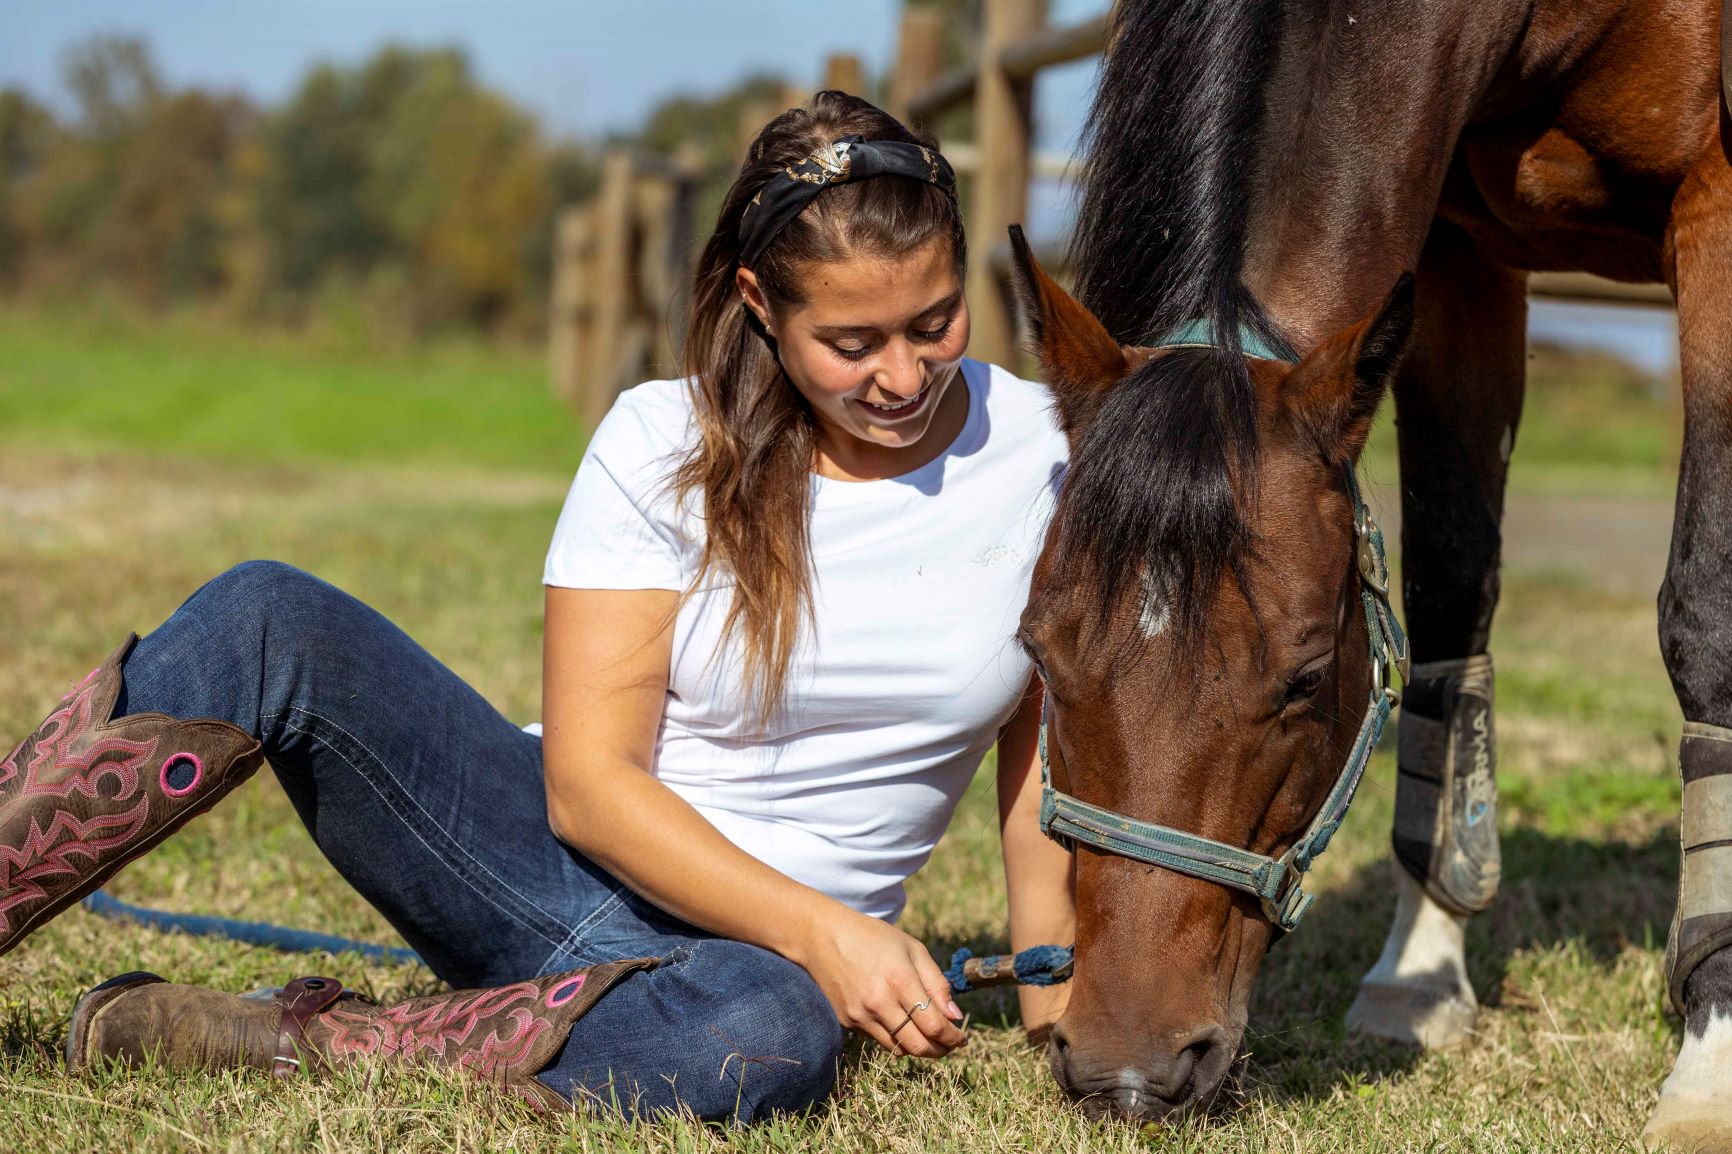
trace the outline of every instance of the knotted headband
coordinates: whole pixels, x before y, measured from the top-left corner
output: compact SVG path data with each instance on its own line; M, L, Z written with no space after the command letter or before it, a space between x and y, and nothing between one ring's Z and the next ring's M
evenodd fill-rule
M938 151L918 144L881 140L869 141L857 134L821 147L807 157L776 172L747 206L740 223L741 265L751 267L790 220L799 214L822 190L830 186L885 175L901 175L928 182L955 196L955 175L951 166Z

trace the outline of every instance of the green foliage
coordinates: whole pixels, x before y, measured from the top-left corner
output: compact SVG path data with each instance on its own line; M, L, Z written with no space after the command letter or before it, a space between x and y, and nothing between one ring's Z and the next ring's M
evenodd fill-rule
M61 125L21 92L0 93L0 275L25 288L71 294L106 285L154 307L191 299L221 302L239 314L295 321L316 318L326 308L357 315L375 331L424 333L455 327L529 332L541 323L554 209L588 190L594 167L579 149L545 142L533 118L478 82L461 50L385 47L359 66L319 65L281 108L264 112L239 96L170 87L160 78L142 41L97 37L69 54L65 77L79 110L76 121Z

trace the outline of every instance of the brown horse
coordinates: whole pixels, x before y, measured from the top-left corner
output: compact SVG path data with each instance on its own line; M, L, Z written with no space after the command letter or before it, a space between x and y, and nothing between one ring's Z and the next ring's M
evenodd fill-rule
M1732 815L1732 308L1732 181L1720 88L1719 7L1708 0L1413 4L1387 0L1153 0L1119 5L1090 122L1082 206L1072 254L1079 305L1042 274L1019 245L1018 288L1074 454L1063 499L1037 570L1021 636L1047 678L1053 782L1084 802L1268 856L1286 852L1324 801L1364 715L1369 673L1349 474L1385 388L1396 396L1403 508L1403 590L1416 663L1403 710L1395 844L1402 890L1395 932L1350 1014L1350 1026L1429 1045L1461 1038L1477 1009L1461 963L1461 926L1494 897L1497 881L1488 635L1498 594L1503 492L1524 390L1525 273L1558 268L1671 286L1679 307L1686 422L1673 551L1659 606L1662 647L1685 718L1685 875L1668 964L1673 1003L1686 1018L1685 1045L1648 1132L1677 1141L1732 1130ZM1218 883L1084 847L1077 858L1078 947L1071 1002L1049 1045L1055 1076L1088 1110L1158 1118L1209 1103L1238 1053L1253 979L1276 932L1266 902Z

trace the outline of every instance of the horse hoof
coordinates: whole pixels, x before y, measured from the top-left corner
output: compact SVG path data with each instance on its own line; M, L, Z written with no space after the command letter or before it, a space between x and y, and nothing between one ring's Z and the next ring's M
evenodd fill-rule
M1659 1100L1641 1135L1644 1148L1651 1151L1666 1151L1678 1154L1732 1154L1732 1101L1711 1099L1663 1096Z
M1384 1038L1425 1049L1443 1049L1466 1041L1477 1019L1478 1007L1470 992L1465 998L1457 989L1432 986L1363 983L1345 1018L1348 1031Z

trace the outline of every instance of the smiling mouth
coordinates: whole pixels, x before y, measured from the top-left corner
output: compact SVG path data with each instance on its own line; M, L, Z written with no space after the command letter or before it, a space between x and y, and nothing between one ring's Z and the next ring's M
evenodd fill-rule
M907 415L922 407L932 390L929 384L915 396L904 401L882 404L861 399L860 403L873 413L900 416Z

